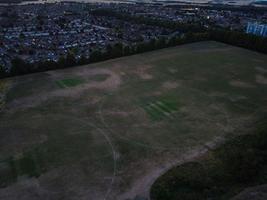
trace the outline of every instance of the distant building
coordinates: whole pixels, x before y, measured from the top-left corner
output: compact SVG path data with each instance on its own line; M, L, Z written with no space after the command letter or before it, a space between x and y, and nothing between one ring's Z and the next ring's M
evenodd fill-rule
M252 34L260 36L267 37L267 24L251 23L249 22L247 26L247 30L245 31L249 34Z

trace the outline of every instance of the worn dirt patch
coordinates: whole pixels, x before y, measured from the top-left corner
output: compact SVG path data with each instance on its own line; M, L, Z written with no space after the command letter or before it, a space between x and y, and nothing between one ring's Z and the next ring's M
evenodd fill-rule
M230 200L266 200L267 198L267 185L261 185L259 186L251 187L246 189L239 194Z
M257 74L256 77L256 82L260 84L264 84L263 85L267 84L267 78L264 76L260 74Z
M261 73L267 73L267 69L266 69L262 67L255 67L256 70Z
M113 115L123 117L128 117L130 115L136 113L134 111L130 112L124 111L109 111L104 113L107 115Z
M95 104L99 103L102 99L102 97L98 96L91 96L93 97L89 97L88 100L90 104Z
M169 68L168 71L173 74L177 73L178 71L178 69L174 68Z
M255 86L249 83L241 81L233 80L229 82L230 85L234 87L245 88L254 88Z
M153 77L154 76L149 73L148 72L149 69L151 69L151 66L145 65L143 66L141 66L136 69L133 73L140 77L141 79L145 80L149 80L153 78Z
M164 89L174 89L178 87L179 85L179 83L175 81L167 81L163 83L162 86Z

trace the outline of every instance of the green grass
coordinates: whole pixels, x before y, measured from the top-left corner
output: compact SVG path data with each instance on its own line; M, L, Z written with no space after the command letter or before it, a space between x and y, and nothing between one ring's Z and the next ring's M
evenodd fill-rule
M59 87L63 88L74 87L84 83L85 82L81 79L77 78L69 78L67 79L59 80L56 82Z
M7 158L6 160L0 161L0 166L5 166L1 169L0 167L0 187L4 187L17 181L17 180L19 176L23 176L25 175L29 177L37 177L41 175L45 170L44 165L44 161L42 160L43 156L39 150L35 149L28 152L25 152L22 156L18 158L12 157Z
M174 113L178 111L178 102L170 98L164 98L164 97L162 98L153 100L148 103L144 102L142 102L141 107L146 111L149 116L151 120L155 121L162 120L166 118L168 118L170 119Z
M82 84L86 83L86 80L85 80L81 78L66 78L68 79L64 79L56 81L57 85L62 88L74 87L79 85ZM86 78L88 82L89 81L98 81L100 82L106 80L109 75L105 74L99 74L91 76L90 76Z

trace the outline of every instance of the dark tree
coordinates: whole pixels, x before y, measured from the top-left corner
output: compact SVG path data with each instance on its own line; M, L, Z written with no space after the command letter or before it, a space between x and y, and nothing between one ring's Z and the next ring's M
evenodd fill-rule
M6 76L7 74L3 66L0 65L0 78L2 78Z
M30 64L24 63L26 62L19 58L14 58L12 61L11 74L14 75L20 75L30 73L32 72L32 66Z

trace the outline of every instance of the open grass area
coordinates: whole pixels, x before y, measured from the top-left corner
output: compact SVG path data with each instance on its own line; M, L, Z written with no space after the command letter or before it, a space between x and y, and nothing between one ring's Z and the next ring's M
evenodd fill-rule
M178 102L175 100L170 99L166 99L162 98L164 99L155 100L151 102L141 105L144 110L145 110L152 120L161 120L165 118L171 119L176 111L178 111Z
M83 83L84 83L84 81L80 79L76 78L70 78L68 79L58 80L57 83L58 86L62 88L74 87Z
M19 199L24 200L44 199L55 200L61 199L72 200L92 199L97 200L117 200L134 199L136 195L147 197L150 187L154 180L173 165L197 156L208 146L213 146L229 138L251 131L257 122L267 111L267 77L266 70L267 56L254 52L211 41L192 44L107 61L90 65L11 78L9 87L3 94L5 102L0 114L0 199L7 200Z

